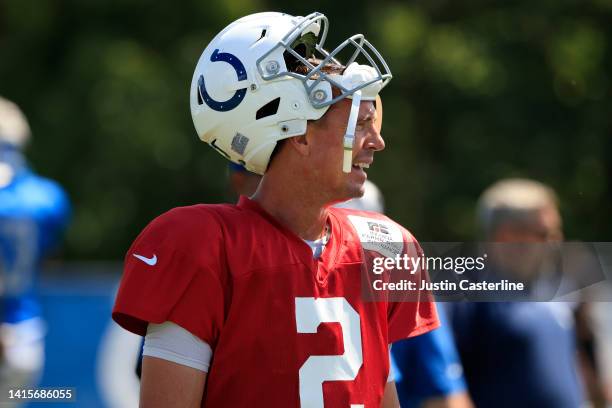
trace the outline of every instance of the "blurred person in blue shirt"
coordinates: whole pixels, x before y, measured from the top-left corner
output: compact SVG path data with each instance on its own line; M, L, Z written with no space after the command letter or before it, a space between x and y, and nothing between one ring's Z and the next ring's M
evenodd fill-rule
M43 368L45 327L36 293L37 270L42 259L54 245L67 223L70 202L61 187L55 182L36 175L27 165L23 150L30 137L30 128L24 115L15 104L0 97L0 300L0 386L14 388L34 385L38 380Z
M478 408L496 407L576 408L582 405L583 399L577 369L575 330L573 304L560 302L518 302L465 302L452 305L452 323L470 394ZM540 244L559 242L563 239L561 218L558 209L556 194L548 187L538 182L524 179L508 179L497 182L483 193L478 203L478 220L486 242L521 244L528 253L517 254L496 244L499 249L499 256L489 256L488 272L513 277L525 282L538 283L542 277L538 249Z

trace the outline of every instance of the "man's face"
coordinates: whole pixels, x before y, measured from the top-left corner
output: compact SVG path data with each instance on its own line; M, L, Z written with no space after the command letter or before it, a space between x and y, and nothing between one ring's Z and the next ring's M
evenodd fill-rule
M554 247L546 243L560 242L563 238L561 217L556 207L551 205L534 211L524 222L510 222L500 225L493 236L493 241L507 244L497 246L496 251L492 254L494 261L516 277L526 281L538 276L542 272L542 268L548 265L550 260L555 257Z
M364 192L364 183L367 177L367 167L372 165L375 152L384 149L385 144L381 136L375 104L370 101L361 101L355 133L351 173L342 172L343 152L343 140L346 132L352 100L345 99L332 105L322 119L309 124L307 137L312 145L310 170L317 181L317 193L326 195L330 203L340 202L353 198L362 196Z
M495 242L522 242L526 243L549 242L559 241L563 239L562 224L559 212L555 206L550 205L535 211L529 219L522 223L506 223L498 227L493 237Z

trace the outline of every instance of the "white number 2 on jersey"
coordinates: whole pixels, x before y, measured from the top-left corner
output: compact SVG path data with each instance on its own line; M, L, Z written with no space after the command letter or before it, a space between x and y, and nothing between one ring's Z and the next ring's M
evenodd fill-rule
M318 327L321 323L336 322L341 325L343 336L344 354L329 356L310 356L302 366L299 371L300 402L302 408L324 408L323 390L322 386L324 381L347 381L354 380L363 362L360 323L360 316L348 302L345 298L319 298L303 297L305 298L295 298L297 333L316 333ZM350 408L363 408L361 404L351 404Z

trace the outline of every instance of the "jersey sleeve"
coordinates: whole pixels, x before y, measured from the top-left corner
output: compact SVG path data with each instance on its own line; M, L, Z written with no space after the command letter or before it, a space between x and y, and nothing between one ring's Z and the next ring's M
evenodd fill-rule
M184 207L172 210L156 219L146 227L131 246L125 257L124 271L113 311L113 319L124 328L139 335L145 335L149 322L158 324L168 321L174 322L200 338L214 348L225 318L225 301L228 297L221 224L210 210L204 208Z
M392 356L396 362L398 375L396 382L397 389L400 400L408 406L421 406L426 399L449 395L459 392L465 391L467 387L462 373L463 369L454 343L453 336L443 312L444 307L438 307L439 318L442 324L440 328L417 337L397 342L393 345Z
M409 291L409 293L403 301L389 302L388 315L388 341L391 343L405 338L412 337L428 332L436 328L440 325L433 296L430 291L418 289ZM414 237L407 231L402 228L405 242L404 245L404 252L410 257L422 257L424 252ZM418 267L413 277L413 281L416 282L417 288L421 288L421 282L429 280L427 271L423 268Z
M48 180L45 184L45 218L47 225L55 231L60 232L66 228L70 220L72 210L71 209L70 199L64 189L57 183L49 180Z
M71 211L70 201L64 189L57 182L32 174L30 174L20 182L19 189L22 209L27 210L31 217L36 220L39 229L37 242L39 246L39 252L41 256L47 255L50 251L55 249L61 236L69 222Z

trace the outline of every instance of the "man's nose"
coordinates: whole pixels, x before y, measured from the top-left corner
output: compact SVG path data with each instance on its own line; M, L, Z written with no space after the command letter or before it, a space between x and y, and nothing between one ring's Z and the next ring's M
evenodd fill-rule
M365 143L365 148L370 149L376 151L382 151L385 147L385 142L381 134L377 129L373 127L370 132L369 131Z

